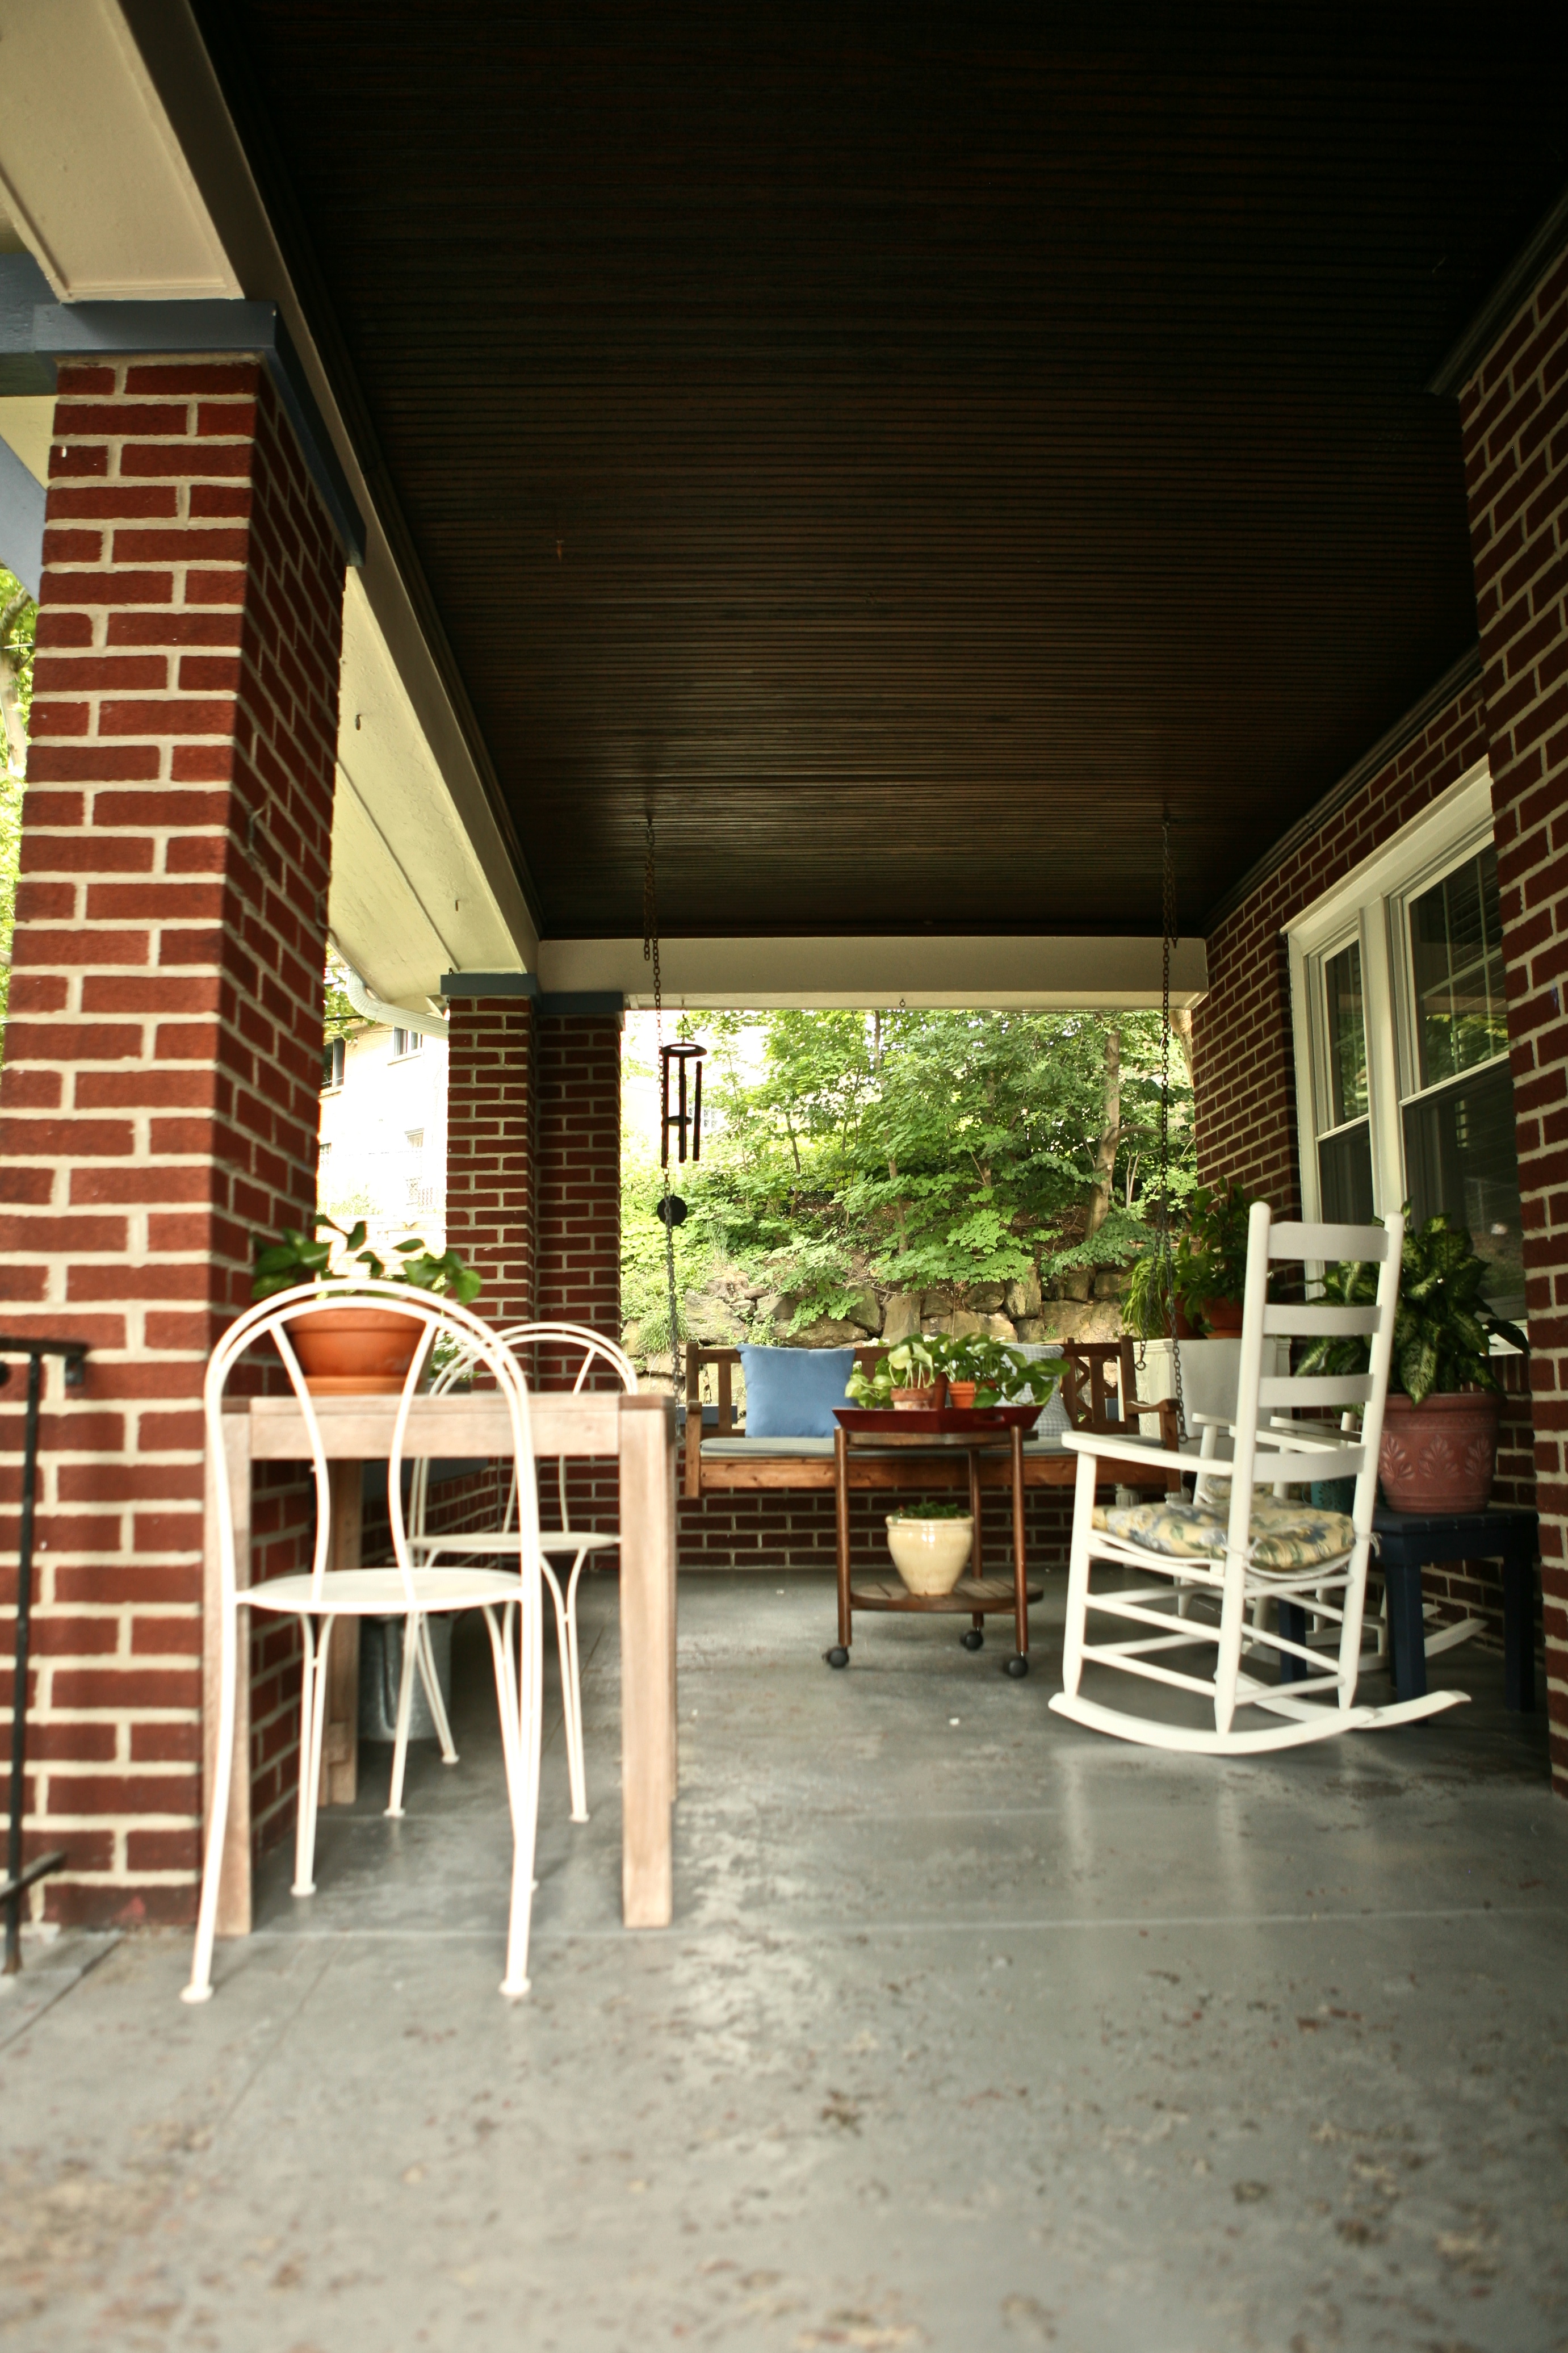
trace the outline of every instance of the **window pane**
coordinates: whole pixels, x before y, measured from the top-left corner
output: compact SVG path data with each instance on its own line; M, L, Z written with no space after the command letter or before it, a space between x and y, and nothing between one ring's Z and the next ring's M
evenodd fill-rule
M1323 973L1326 1001L1331 1103L1331 1118L1324 1124L1334 1128L1366 1114L1368 1107L1366 1054L1360 945L1354 942L1324 963Z
M1506 1050L1506 1009L1496 853L1490 846L1412 902L1409 911L1412 965L1416 1003L1416 1031L1421 1086L1427 1086L1458 1074Z
M1405 1108L1404 1125L1406 1167L1413 1214L1418 1221L1441 1210L1469 1229L1478 1253L1491 1270L1486 1296L1496 1312L1515 1317L1525 1311L1521 1227L1511 1082L1506 1062Z
M1370 1128L1365 1121L1320 1143L1318 1149L1321 1218L1325 1222L1370 1223L1374 1216Z

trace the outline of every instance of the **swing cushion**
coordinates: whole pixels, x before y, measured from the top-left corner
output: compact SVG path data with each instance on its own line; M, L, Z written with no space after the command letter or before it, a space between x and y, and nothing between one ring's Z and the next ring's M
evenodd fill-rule
M746 1387L745 1434L749 1439L795 1437L832 1438L837 1429L833 1409L846 1403L846 1390L857 1359L854 1346L834 1349L742 1345L739 1349Z
M1353 1524L1346 1514L1321 1510L1265 1494L1254 1499L1251 1521L1251 1564L1254 1567L1283 1571L1313 1566L1348 1555L1355 1542ZM1164 1501L1133 1506L1095 1507L1094 1527L1147 1550L1179 1557L1212 1559L1224 1554L1228 1515L1208 1505Z

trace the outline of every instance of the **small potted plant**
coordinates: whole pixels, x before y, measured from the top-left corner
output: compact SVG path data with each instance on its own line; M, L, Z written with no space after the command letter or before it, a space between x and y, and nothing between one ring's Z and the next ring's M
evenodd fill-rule
M1060 1361L1034 1358L987 1335L934 1337L930 1344L937 1367L946 1376L949 1401L955 1408L986 1412L1003 1402L1046 1404L1063 1376Z
M362 1268L366 1280L395 1282L431 1294L447 1293L465 1306L479 1293L483 1279L451 1250L436 1257L421 1239L411 1238L395 1246L396 1264L389 1271L379 1254L365 1246L366 1228L362 1220L346 1231L326 1216L318 1216L310 1233L287 1229L279 1241L257 1235L252 1296L257 1301L331 1276L334 1241L317 1239L323 1228L342 1244L349 1265L342 1272ZM367 1302L363 1306L348 1303L294 1319L287 1327L309 1389L314 1394L395 1392L402 1387L419 1341L421 1325L395 1308Z
M889 1548L900 1578L911 1593L933 1598L952 1593L969 1561L973 1546L974 1519L967 1504L956 1501L921 1502L887 1515L886 1524Z
M945 1398L945 1381L936 1363L932 1342L918 1335L896 1344L879 1358L869 1373L858 1363L847 1386L846 1395L858 1405L871 1408L928 1410L941 1407Z
M1480 1512L1490 1499L1502 1392L1490 1347L1494 1335L1522 1350L1528 1345L1522 1331L1492 1314L1479 1297L1488 1272L1468 1232L1439 1214L1405 1233L1389 1392L1378 1469L1385 1502L1396 1510L1425 1514ZM1371 1345L1364 1337L1320 1338L1301 1359L1300 1373L1334 1375L1367 1369ZM1343 1264L1328 1271L1326 1295L1346 1304L1367 1304L1376 1297L1376 1268L1364 1264Z

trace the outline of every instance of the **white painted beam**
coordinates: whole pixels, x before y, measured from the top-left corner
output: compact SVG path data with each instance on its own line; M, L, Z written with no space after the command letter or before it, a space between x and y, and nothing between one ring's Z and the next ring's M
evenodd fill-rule
M919 934L884 937L666 938L660 943L664 1003L707 1008L830 1008L906 1004L912 1008L972 1007L1054 1009L1158 1007L1162 992L1162 943L1158 938L1044 935L1011 936ZM641 939L544 940L537 965L540 989L552 995L620 991L631 1006L652 1005L652 983ZM1177 943L1172 963L1172 1005L1190 1008L1207 992L1205 944L1196 937Z

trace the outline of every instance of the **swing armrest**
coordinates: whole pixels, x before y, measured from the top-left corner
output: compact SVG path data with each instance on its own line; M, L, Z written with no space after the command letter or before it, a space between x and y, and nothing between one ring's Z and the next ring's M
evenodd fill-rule
M1175 1468L1181 1472L1193 1472L1206 1467L1195 1452L1184 1453L1165 1449L1140 1440L1072 1430L1062 1433L1061 1443L1067 1449L1102 1459Z

